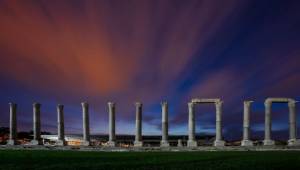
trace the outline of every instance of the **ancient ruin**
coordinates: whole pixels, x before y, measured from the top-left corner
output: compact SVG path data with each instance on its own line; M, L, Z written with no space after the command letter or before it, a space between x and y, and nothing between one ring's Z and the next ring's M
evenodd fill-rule
M225 147L226 142L223 140L222 131L222 110L223 102L220 98L212 99L196 99L192 99L188 104L188 133L187 148L194 148L199 147L195 136L196 132L195 117L195 104L214 104L216 109L216 130L215 139L213 143L213 147ZM272 126L271 111L272 103L287 103L289 110L289 138L287 142L288 146L300 146L300 141L297 137L296 100L289 98L267 98L264 103L265 107L265 133L263 142L263 146L274 146L275 143L271 136ZM241 147L254 147L254 143L251 139L250 132L250 125L251 105L254 101L244 101L243 122L243 134L241 142ZM31 146L42 145L41 136L41 125L40 116L41 104L37 103L33 103L33 138L30 143ZM160 148L169 148L170 146L168 138L168 103L165 101L161 103L161 135ZM108 102L109 126L107 146L110 147L116 147L116 135L115 131L116 127L115 119L116 115L116 104L112 102ZM10 117L9 123L10 127L9 139L7 142L7 146L16 145L17 133L17 104L13 103L9 103L10 113L9 111ZM82 102L82 115L83 135L81 145L84 146L91 146L90 137L89 114L89 104L86 102ZM142 135L142 108L143 106L141 102L136 102L135 104L136 114L136 124L135 139L133 143L135 147L139 148L144 147ZM60 104L57 107L57 137L56 146L66 146L65 132L64 127L64 106ZM184 147L182 139L178 139L177 147Z

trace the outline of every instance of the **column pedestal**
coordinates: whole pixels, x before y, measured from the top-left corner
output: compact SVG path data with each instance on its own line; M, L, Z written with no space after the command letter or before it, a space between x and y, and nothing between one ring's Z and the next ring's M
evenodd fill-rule
M263 140L264 147L265 146L274 146L275 144L274 140L273 140L267 139L269 140Z
M65 146L67 144L65 140L59 140L57 141L56 141L55 145L60 146Z
M7 140L7 145L17 145L17 144L16 140Z
M221 147L225 146L225 141L221 140L215 140L214 142L214 146L217 147Z
M161 147L169 147L170 146L168 141L166 140L162 140L160 144Z
M298 139L289 139L288 142L288 146L300 146L300 140Z
M143 146L143 142L141 141L134 141L134 147L142 147Z
M115 141L108 141L107 144L107 146L111 147L115 147L116 145Z
M253 141L249 140L242 140L241 145L242 146L253 146Z
M198 145L197 146L197 141L195 140L188 140L187 145L189 147L197 147Z
M81 144L83 146L90 146L91 145L90 141L82 141Z

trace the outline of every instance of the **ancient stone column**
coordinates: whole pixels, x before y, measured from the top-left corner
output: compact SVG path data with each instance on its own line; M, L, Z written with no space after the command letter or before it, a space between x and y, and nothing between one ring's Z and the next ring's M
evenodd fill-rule
M136 109L136 130L135 137L134 146L137 147L141 147L143 146L142 137L142 103L138 102L135 103Z
M244 101L244 106L243 123L243 139L241 143L242 146L253 146L253 142L251 141L249 137L250 125L250 109L251 103L254 101Z
M17 108L17 104L13 103L9 103L10 109L10 127L9 140L7 141L7 145L16 145L17 143L17 123L16 114Z
M115 139L116 141L115 128L115 103L111 102L108 102L109 114L109 137L108 146L114 147L115 145L116 147Z
M188 104L189 115L188 128L188 139L187 146L190 147L197 147L197 141L195 139L195 118L194 107L194 103L190 102Z
M82 102L81 105L82 105L82 109L83 123L83 140L81 145L85 146L89 146L90 144L90 137L89 120L89 106L87 102Z
M168 136L168 104L167 102L163 102L161 103L162 109L162 134L161 147L169 147Z
M215 136L214 146L225 146L225 141L223 141L222 134L222 106L223 102L221 101L215 103L216 109L216 138Z
M271 108L272 102L267 102L267 101L263 104L265 104L265 138L263 142L265 146L271 146L275 144L276 143L272 140L271 139L271 125L272 127L271 120Z
M42 143L41 136L40 132L41 134L40 123L41 125L40 118L40 110L41 104L37 103L34 103L33 106L33 140L31 140L30 144L33 145L41 145Z
M296 101L293 100L288 102L289 112L289 136L288 145L291 146L298 146L300 145L300 141L297 138L297 125L296 120L297 122L296 115Z
M65 140L64 127L64 106L60 104L57 107L57 124L58 136L57 134L58 139L56 143L56 145L61 146L67 145L66 144Z

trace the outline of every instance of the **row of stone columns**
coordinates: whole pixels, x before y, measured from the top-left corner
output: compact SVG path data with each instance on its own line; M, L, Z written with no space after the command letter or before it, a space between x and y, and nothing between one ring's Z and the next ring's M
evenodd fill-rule
M272 99L266 99L265 106L265 134L264 145L274 145L274 142L271 138L271 106L272 102L288 102L289 112L289 137L288 144L291 146L300 145L300 141L297 139L296 124L296 101L290 99L286 100ZM250 139L250 121L251 103L254 101L244 101L243 126L243 138L241 142L241 146L253 146L253 143ZM38 145L42 144L40 130L40 110L41 104L37 103L33 103L33 140L29 143L32 145ZM197 142L195 138L195 114L194 110L195 102L188 102L188 109L189 118L188 125L188 140L187 145L190 147L197 147ZM225 146L222 135L222 101L217 100L214 101L216 108L216 134L214 144L214 146ZM83 136L82 145L86 146L90 145L89 111L89 106L87 102L83 102L82 105L83 129ZM139 102L135 103L136 109L136 129L134 146L139 147L143 146L142 137L142 103ZM10 131L8 145L15 145L17 136L17 123L16 121L17 117L16 113L17 109L17 105L13 103L9 103L10 107ZM108 105L109 119L109 137L108 146L116 146L115 123L115 103L109 101ZM167 102L161 102L162 114L162 134L161 147L169 147L168 136L168 106ZM64 120L64 105L57 105L57 122L58 136L57 145L65 145Z
M223 140L222 133L222 106L223 102L218 100L212 102L215 103L216 111L216 133L215 137L214 146L223 146L225 145L225 141ZM188 141L187 145L190 147L196 147L198 146L197 142L195 138L195 114L194 107L196 103L197 102L189 102L188 105L189 114L188 127ZM201 102L202 101L198 102L201 103ZM211 103L211 101L208 102Z

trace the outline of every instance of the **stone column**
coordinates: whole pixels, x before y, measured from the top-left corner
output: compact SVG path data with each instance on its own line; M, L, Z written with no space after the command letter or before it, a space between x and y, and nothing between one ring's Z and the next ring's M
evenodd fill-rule
M225 141L223 141L222 134L222 106L223 102L221 101L215 103L216 109L216 138L215 136L214 146L225 146Z
M41 145L42 143L41 136L40 132L41 134L40 125L41 127L40 123L41 125L40 118L40 110L41 104L37 103L34 103L33 106L33 140L31 140L30 144L33 145Z
M17 123L16 114L17 108L17 104L13 103L9 103L10 109L10 127L9 140L7 141L7 145L16 145L17 143Z
M57 137L58 137L56 144L56 145L61 146L67 145L66 144L65 140L64 127L64 106L60 104L57 107L57 127L58 133Z
M135 103L136 109L136 131L134 145L136 147L141 147L143 146L142 137L142 103L138 102Z
M83 140L81 145L85 146L89 146L90 144L90 137L89 120L89 106L87 102L82 102L81 105L82 105L82 109L83 123Z
M114 147L116 146L115 139L116 141L115 128L115 103L111 102L108 102L109 114L109 137L108 146Z
M188 139L187 146L190 147L197 147L197 141L195 139L195 117L194 108L194 104L193 102L189 102L188 105L189 114L188 129Z
M296 120L297 122L296 115L296 101L293 100L288 102L289 112L289 136L288 145L291 146L298 146L300 145L300 141L297 138L297 125Z
M251 103L254 101L244 101L244 105L243 122L243 139L241 143L241 146L253 146L253 142L251 141L249 137L250 135L249 136L250 126L250 109Z
M168 104L167 102L163 102L161 103L162 109L162 134L161 147L169 147L168 136Z
M265 104L265 138L263 142L265 146L271 146L275 144L276 143L272 140L271 139L271 125L272 127L271 120L271 108L272 102L267 102L267 101L263 104Z

